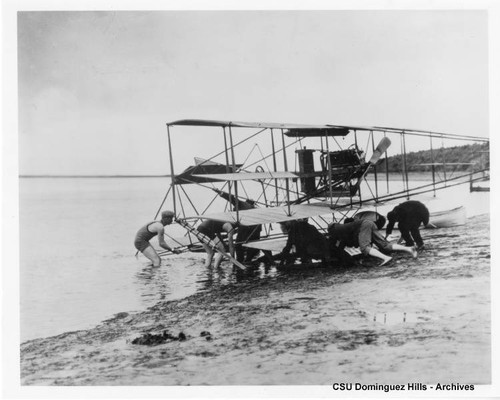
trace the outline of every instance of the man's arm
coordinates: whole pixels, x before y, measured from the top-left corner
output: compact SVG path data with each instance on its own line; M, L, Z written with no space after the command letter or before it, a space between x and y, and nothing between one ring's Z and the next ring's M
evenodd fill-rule
M424 207L424 208L421 213L422 215L422 222L424 226L428 225L429 224L429 220L430 216L428 209Z
M287 240L287 242L285 246L282 250L281 254L284 256L286 256L289 254L293 244L294 244L293 241L289 233Z
M399 216L396 208L392 210L394 211L389 212L387 216L388 222L388 224L386 228L386 234L385 238L386 238L390 235L391 235L395 224L398 219L399 221Z
M280 254L279 253L281 260L280 264L283 265L293 258L293 257L290 256L290 253L292 246L297 245L296 241L297 239L296 228L295 226L291 226L288 231L287 243Z
M157 231L158 241L160 246L166 250L170 251L176 254L180 253L179 250L174 249L169 246L166 242L164 238L164 227L162 226L158 226ZM156 229L156 224L155 227Z
M388 224L386 228L386 239L392 232L394 227L395 221L390 219Z

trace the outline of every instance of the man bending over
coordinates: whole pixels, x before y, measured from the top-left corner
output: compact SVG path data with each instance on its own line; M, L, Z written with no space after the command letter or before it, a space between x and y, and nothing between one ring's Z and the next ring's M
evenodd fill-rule
M134 243L135 247L139 251L152 261L154 267L159 267L161 263L161 259L153 247L151 246L150 241L153 237L158 236L159 246L178 255L179 251L168 246L164 239L164 226L172 224L174 213L171 211L165 211L161 213L161 221L152 221L140 228L136 235Z

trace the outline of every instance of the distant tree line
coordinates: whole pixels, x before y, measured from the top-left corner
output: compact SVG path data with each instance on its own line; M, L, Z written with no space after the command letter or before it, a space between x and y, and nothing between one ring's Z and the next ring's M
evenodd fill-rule
M416 171L423 172L432 170L432 165L423 165L421 164L439 163L445 165L447 170L463 171L470 170L477 170L489 168L489 143L475 143L469 145L441 148L430 150L425 150L414 152L408 152L406 155L406 164L409 171ZM386 166L389 172L401 172L403 169L403 159L402 155L395 155L379 161L377 165L377 171L386 172ZM446 164L463 163L465 165L446 165ZM474 165L468 165L465 163L474 163ZM443 165L438 168L443 168Z

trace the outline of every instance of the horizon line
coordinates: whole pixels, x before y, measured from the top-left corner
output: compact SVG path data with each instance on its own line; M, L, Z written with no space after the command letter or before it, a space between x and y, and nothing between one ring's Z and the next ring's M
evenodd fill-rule
M48 174L35 175L31 174L21 174L17 177L22 178L132 178L139 177L137 178L160 177L171 177L171 174L163 175L144 174L138 175L106 175L102 174L90 175L91 174L85 175L70 175Z

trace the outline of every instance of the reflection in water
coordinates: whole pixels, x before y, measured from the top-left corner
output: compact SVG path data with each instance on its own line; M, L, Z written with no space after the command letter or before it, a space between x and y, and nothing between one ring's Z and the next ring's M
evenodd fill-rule
M147 303L149 300L153 301L164 300L168 298L171 293L168 280L161 276L165 274L164 270L158 267L146 266L135 275L139 284L138 286L141 290L141 298L145 299Z
M234 269L234 275L237 282L243 282L251 280L258 279L272 278L277 276L277 270L275 266L271 266L267 264L263 263L253 265L249 265L246 270Z
M212 265L206 268L206 277L198 282L203 283L203 290L206 291L229 284L244 282L255 279L270 278L276 276L276 268L261 263L256 265L248 265L246 269L242 270L226 262L221 264L218 268L214 268Z
M180 258L178 259L171 259L164 263L159 267L145 266L135 274L135 282L143 305L147 306L151 306L160 301L176 300L194 294L200 287L200 281L204 275L202 266L198 266L193 260Z
M208 291L212 289L216 289L222 286L237 282L233 266L226 262L222 262L217 268L212 265L204 268L204 274L202 278L198 281L201 285L200 291Z
M398 312L387 312L385 313L375 313L372 318L374 322L377 322L386 325L394 325L402 323L412 323L421 322L425 320L424 318L420 317L416 313Z
M263 279L276 277L278 272L275 266L270 266L263 263L248 266L244 272L226 261L216 268L212 265L205 267L202 262L190 256L185 255L170 259L159 267L145 266L135 274L135 282L142 304L147 307L151 306L160 301L177 300L194 294L198 292L204 292L214 290L226 285L250 281L256 279Z

